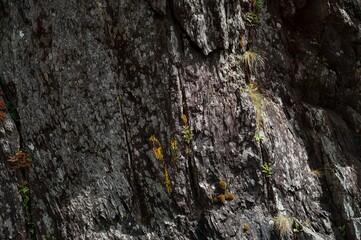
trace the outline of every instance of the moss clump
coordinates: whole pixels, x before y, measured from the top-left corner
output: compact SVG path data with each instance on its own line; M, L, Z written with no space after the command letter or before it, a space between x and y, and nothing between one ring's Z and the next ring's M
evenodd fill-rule
M225 199L228 200L233 200L234 198L234 194L230 192L229 192L225 194Z
M217 196L217 202L223 204L225 201L225 195L223 194L221 194Z
M250 227L248 223L246 223L247 224L244 224L243 230L247 235L249 233Z
M221 180L220 182L219 180L218 186L221 190L225 191L227 188L227 183L225 181Z

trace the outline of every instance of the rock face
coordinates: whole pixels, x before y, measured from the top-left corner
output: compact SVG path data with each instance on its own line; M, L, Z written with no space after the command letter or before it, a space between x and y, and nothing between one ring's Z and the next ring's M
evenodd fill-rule
M361 239L361 85L361 5L359 1L335 0L226 1L222 0L168 0L79 1L75 0L43 1L16 1L0 0L0 130L1 134L0 171L0 235L5 239L355 239Z

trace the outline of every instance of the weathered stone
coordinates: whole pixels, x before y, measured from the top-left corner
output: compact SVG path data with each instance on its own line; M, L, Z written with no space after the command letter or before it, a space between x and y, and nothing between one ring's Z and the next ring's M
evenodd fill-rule
M0 0L0 82L6 100L14 105L20 120L7 109L1 109L6 117L0 121L1 173L0 235L8 239L275 239L279 236L272 219L280 212L302 224L304 232L299 234L300 239L360 239L361 184L357 174L361 168L360 128L361 116L360 64L361 18L357 15L361 5L344 0L263 1L263 5L253 1L193 0L177 1L155 0L133 1L14 1ZM32 168L14 171L6 160L20 148L26 148L32 156ZM245 50L253 53L266 63L253 71L244 57ZM23 181L28 181L30 203L27 209L18 188ZM221 202L213 199L228 192L234 194L234 200ZM217 185L223 179L227 186L224 190ZM292 231L284 239L292 239Z

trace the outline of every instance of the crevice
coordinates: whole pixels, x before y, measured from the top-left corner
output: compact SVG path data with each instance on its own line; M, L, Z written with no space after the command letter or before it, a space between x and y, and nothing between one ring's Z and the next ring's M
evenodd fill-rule
M203 205L202 199L200 193L200 189L198 180L198 176L197 169L194 158L193 153L187 153L187 161L189 177L191 193L193 197L195 206L197 210L198 209ZM182 97L182 101L183 113L187 116L189 125L191 128L190 121L190 114L189 109L187 104L187 100L185 92L185 87L183 84L182 77L180 73L179 72L180 85ZM191 148L192 144L192 139L187 146L186 148Z
M141 182L142 180L141 172L136 169L137 163L133 155L133 151L131 143L131 138L132 140L131 133L127 130L131 128L130 124L125 114L123 104L124 98L119 94L118 90L119 107L121 116L122 117L124 134L128 156L128 166L130 170L130 175L128 179L129 183L133 183L133 187L135 195L133 195L133 205L138 203L141 216L137 219L141 221L149 216L153 215L152 211L150 210L146 200L147 198L144 191L143 191Z
M16 159L19 152L25 152L25 161L30 161L28 158L28 154L30 154L25 148L24 142L21 133L21 123L19 115L17 109L17 101L16 96L18 96L16 89L15 84L11 83L5 86L3 84L0 80L0 91L4 100L5 104L5 110L12 119L15 124L16 130L18 134L19 147L13 155L12 158L17 161L13 164L22 164L22 166L19 166L13 169L14 171L18 171L20 178L19 189L19 193L22 198L22 204L24 215L24 219L27 236L31 239L36 239L35 224L33 219L32 209L31 192L28 169L29 165L24 162L20 163L21 159Z
M266 200L271 201L275 204L274 205L270 205L270 208L271 212L276 212L275 205L276 202L275 197L275 193L273 192L272 183L272 175L268 176L264 174L264 180L266 184L266 189L267 191L265 192L266 196ZM268 164L268 165L271 169L271 163L269 157L269 155L266 148L263 145L261 140L260 145L261 153L261 157L262 165L264 164Z

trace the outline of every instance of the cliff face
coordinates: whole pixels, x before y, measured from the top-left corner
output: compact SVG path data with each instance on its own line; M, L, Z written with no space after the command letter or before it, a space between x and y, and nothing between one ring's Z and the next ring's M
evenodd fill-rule
M333 0L297 0L243 1L206 0L76 1L14 1L0 0L0 83L3 92L0 97L0 130L1 134L0 175L0 235L8 239L297 239L361 239L361 134L361 5L359 1Z

